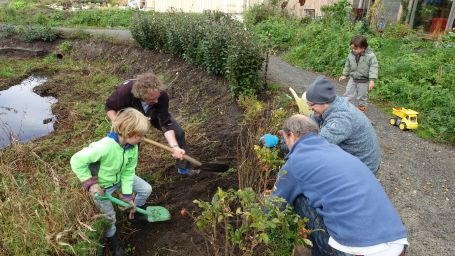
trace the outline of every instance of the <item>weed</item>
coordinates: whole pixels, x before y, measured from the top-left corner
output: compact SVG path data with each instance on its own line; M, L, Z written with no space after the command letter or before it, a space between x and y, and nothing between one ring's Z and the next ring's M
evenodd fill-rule
M304 244L305 242L299 235L298 230L304 227L304 221L288 206L282 210L284 199L269 197L265 199L257 194L250 188L236 191L232 189L225 191L219 188L210 202L196 200L192 201L199 206L202 210L201 214L197 216L191 216L209 244L212 246L207 253L210 255L252 255L260 248L263 250L272 249L276 255L290 255L294 244Z
M14 25L6 24L0 24L0 39L2 38L6 38L16 34L16 27Z
M58 32L54 29L50 27L38 26L25 26L22 31L22 36L23 40L27 42L40 41L51 42L57 39L59 36Z
M68 52L72 49L72 45L70 41L65 41L58 46L58 50L63 53L67 53Z

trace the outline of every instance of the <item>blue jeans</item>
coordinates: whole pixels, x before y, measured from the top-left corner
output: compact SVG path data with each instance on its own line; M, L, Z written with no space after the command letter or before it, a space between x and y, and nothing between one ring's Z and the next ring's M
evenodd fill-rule
M309 219L307 223L307 228L311 230L318 230L311 233L308 238L313 242L312 253L313 256L329 256L327 255L336 256L354 256L351 254L345 253L337 250L331 247L328 242L330 236L324 223L322 218L316 212L315 208L311 207L309 200L305 196L301 195L295 200L294 207L296 211L301 217L305 217Z
M112 203L108 200L98 200L94 198L94 194L92 196L96 205L105 216L106 220L112 224L107 230L104 237L112 237L116 232L116 225L115 227L116 219L116 215L115 210ZM133 184L133 191L136 195L134 202L137 207L141 207L145 204L147 199L152 191L152 187L149 183L137 176L135 176ZM121 182L115 185L106 189L105 188L105 193L110 194L114 193L117 189L121 189Z

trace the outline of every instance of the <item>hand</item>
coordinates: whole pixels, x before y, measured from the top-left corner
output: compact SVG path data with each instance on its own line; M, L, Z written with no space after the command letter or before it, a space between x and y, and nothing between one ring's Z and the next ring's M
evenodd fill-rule
M127 207L120 207L118 208L122 211L128 211L128 218L130 219L134 219L134 214L136 211L136 205L134 203L134 196L132 196L127 198L120 196L121 200L127 203L128 203L129 206Z
M345 80L347 77L343 75L339 78L339 81Z
M96 193L101 196L105 195L104 194L104 190L100 187L98 183L94 183L96 184L91 185L89 189L90 194L95 197Z
M173 151L172 156L176 159L183 160L183 157L186 152L184 152L186 151L180 148L181 147L175 146L177 147L173 147Z
M264 134L260 139L261 142L265 147L270 148L274 147L278 144L279 140L280 139L276 136L271 134Z
M371 80L369 83L369 89L370 91L374 88L375 84L374 80Z

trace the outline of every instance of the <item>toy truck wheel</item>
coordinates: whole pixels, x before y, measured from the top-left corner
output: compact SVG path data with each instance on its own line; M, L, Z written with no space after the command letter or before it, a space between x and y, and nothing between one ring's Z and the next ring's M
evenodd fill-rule
M394 118L390 118L389 123L392 125L396 125L396 119Z
M400 123L399 127L401 131L402 130L406 130L406 128L407 128L405 123Z

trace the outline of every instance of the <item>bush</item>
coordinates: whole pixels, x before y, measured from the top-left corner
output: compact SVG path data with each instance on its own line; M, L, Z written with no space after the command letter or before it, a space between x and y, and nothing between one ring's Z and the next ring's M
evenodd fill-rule
M305 221L298 216L289 205L283 211L280 206L284 203L284 199L270 197L266 200L257 194L250 188L236 191L232 189L225 191L219 188L210 202L196 200L192 201L201 208L202 212L197 216L191 216L195 221L199 229L205 234L204 236L212 248L207 248L207 255L219 255L222 251L221 255L255 255L259 252L266 252L272 255L291 255L294 244L305 244L310 245L311 243L308 239L304 238L306 234L301 235L300 230L305 230ZM259 255L266 255L262 253Z
M386 26L384 32L384 37L389 38L402 38L407 36L411 34L413 31L408 25L397 23L391 23Z
M247 10L244 15L244 21L247 27L253 27L258 24L272 17L277 16L279 15L280 11L272 5L258 4L259 5L255 5Z
M50 27L40 26L27 26L23 28L22 35L23 40L27 42L40 41L51 42L57 39L59 35L58 36L58 32L54 29Z
M263 43L270 45L273 50L284 50L288 49L295 38L299 24L299 21L292 19L281 19L277 17L271 17L271 18L259 24L254 28L254 32L258 35Z
M6 38L12 36L16 34L16 27L14 25L6 24L0 24L0 38Z
M237 94L251 94L263 89L263 85L259 80L258 71L262 68L263 57L260 43L252 33L244 29L241 23L222 13L217 13L209 15L201 15L177 13L155 13L151 15L139 14L135 16L131 31L134 39L144 48L173 54L181 57L188 62L199 66L211 74L220 75L227 75L232 91Z

